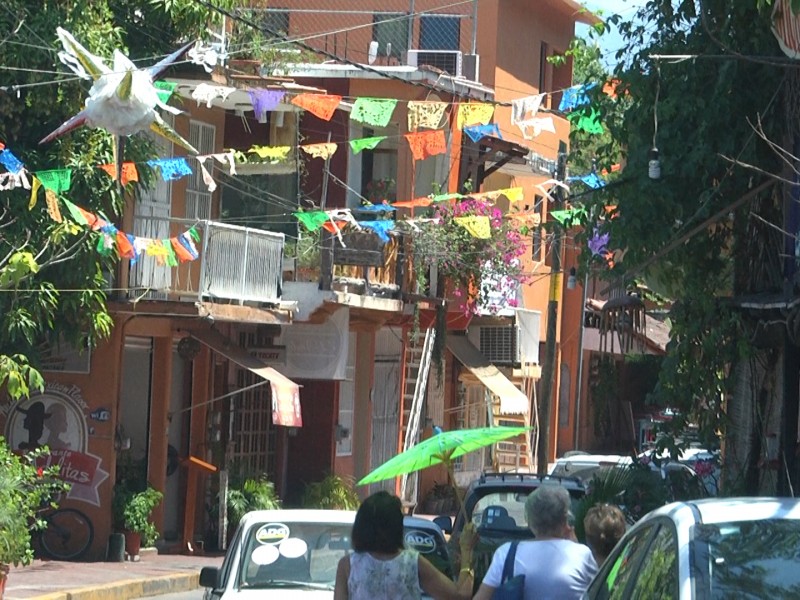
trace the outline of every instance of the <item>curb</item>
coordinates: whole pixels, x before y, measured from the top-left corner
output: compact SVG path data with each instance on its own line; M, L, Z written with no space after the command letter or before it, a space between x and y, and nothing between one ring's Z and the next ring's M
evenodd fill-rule
M144 579L132 579L106 584L51 593L30 598L26 600L131 600L137 598L188 591L199 588L199 573L181 573Z

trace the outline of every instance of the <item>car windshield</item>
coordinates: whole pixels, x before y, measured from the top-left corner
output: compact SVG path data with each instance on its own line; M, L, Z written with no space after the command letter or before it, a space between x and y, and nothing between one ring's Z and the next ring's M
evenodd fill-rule
M700 581L709 581L709 598L720 600L733 597L758 599L765 598L779 599L800 598L800 571L797 567L800 556L800 520L769 519L765 520L696 525L692 529L692 550L695 563L701 576Z
M472 510L471 521L481 532L490 534L494 531L524 532L532 537L529 531L525 515L525 504L527 497L531 490L527 490L523 492L493 492L480 497ZM579 500L580 493L571 493L574 514Z
M239 581L240 588L304 588L333 589L339 559L349 552L351 547L350 537L352 525L343 523L281 521L268 523L260 523L250 527L243 542L243 550Z

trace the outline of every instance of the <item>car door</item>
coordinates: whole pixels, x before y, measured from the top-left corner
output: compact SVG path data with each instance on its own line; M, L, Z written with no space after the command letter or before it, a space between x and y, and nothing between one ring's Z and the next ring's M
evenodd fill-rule
M646 553L650 544L658 528L658 524L640 526L628 533L623 540L606 560L590 585L586 595L591 600L620 600L628 598L627 589L635 580L638 567Z
M647 600L658 598L662 600L679 600L679 569L677 535L671 522L663 522L658 529L646 552L639 563L638 573L636 574L630 596L632 600L638 599Z

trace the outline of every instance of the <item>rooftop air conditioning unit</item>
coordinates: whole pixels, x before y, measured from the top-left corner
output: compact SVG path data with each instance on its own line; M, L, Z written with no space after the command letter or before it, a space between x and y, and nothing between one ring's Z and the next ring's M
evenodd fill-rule
M454 77L458 77L462 76L462 65L463 55L461 51L445 50L409 50L407 54L407 64L418 68L425 65L438 68Z

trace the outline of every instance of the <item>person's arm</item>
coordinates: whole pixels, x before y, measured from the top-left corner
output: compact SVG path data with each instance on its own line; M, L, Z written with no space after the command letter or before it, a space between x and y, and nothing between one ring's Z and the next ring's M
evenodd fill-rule
M420 584L425 593L436 600L467 600L471 598L474 581L474 571L469 567L462 568L457 582L454 582L448 578L423 556L419 556L419 570Z
M490 600L496 590L496 588L490 586L482 583L479 588L475 595L473 600Z
M349 596L348 587L348 583L350 568L349 556L343 556L338 563L334 591L334 600L348 600Z
M437 569L424 557L420 556L419 561L419 567L420 585L426 593L436 599L470 600L474 585L474 571L471 565L473 549L477 540L477 534L474 527L470 522L464 529L459 540L461 565L457 582L453 582Z

